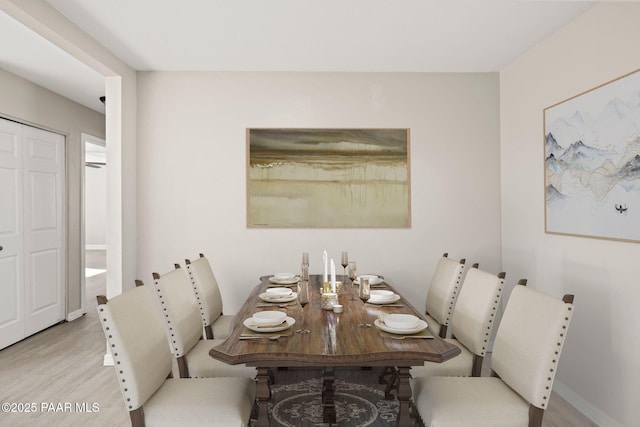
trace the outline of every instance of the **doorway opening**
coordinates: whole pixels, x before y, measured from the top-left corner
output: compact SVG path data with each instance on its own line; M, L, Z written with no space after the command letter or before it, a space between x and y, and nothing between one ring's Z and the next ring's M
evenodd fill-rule
M83 275L82 296L83 312L94 310L97 305L96 300L96 295L106 295L106 261L107 239L107 177L106 140L87 134L82 134L83 155L84 159L83 178L83 219L82 236L83 246L82 255Z

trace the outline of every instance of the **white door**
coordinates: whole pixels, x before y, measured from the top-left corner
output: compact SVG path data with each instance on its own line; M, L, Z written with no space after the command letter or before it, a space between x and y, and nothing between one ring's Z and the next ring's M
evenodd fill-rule
M64 136L25 125L23 129L23 151L24 257L25 311L26 335L30 335L64 319L65 299L64 263L65 259L64 243L64 176L65 140Z
M23 252L22 239L22 154L21 133L22 125L12 122L0 119L0 248L0 313L0 349L25 337L24 322Z
M0 253L1 310L0 319L0 349L64 319L65 305L65 231L64 227L65 149L65 137L58 134L0 119L0 172L7 176L8 180L0 179L0 200L4 201L0 216L0 246L4 247ZM4 200L11 201L5 206Z

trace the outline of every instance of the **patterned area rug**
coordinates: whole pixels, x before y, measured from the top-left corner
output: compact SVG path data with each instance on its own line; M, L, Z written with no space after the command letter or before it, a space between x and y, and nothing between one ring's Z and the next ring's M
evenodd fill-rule
M352 427L363 427L367 426L378 427L395 426L398 409L397 400L384 400L384 386L378 383L379 370L375 369L370 370L338 368L335 372L334 393L337 426ZM328 426L323 421L321 398L322 384L322 370L300 369L274 371L276 382L272 387L272 402L269 406L269 414L273 426L299 427Z

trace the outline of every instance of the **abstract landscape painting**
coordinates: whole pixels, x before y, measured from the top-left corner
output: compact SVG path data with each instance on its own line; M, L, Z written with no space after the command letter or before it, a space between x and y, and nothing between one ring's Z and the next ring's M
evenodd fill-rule
M247 227L288 228L410 228L409 129L247 129L248 162L247 169Z
M636 71L544 110L545 144L545 164L546 232L553 233L638 242L640 238L640 72Z

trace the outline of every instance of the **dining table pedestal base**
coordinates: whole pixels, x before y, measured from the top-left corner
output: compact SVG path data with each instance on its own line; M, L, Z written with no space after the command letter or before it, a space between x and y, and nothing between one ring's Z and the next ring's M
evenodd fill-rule
M257 367L256 386L256 396L257 412L256 427L267 427L270 425L267 407L271 397L271 391L270 386L273 379L273 375L271 368L265 367Z
M383 372L379 376L379 383L385 385L385 399L390 400L394 399L395 397L392 392L393 389L397 388L397 372L395 367L388 366L384 368Z
M336 417L337 419L334 396L334 390L335 372L333 367L325 367L323 371L322 400L323 419L323 423L327 423L330 425L336 424Z
M409 427L413 425L410 414L410 410L412 393L410 382L411 376L410 371L410 367L397 367L397 387L396 394L399 404L399 410L397 420L398 427Z

